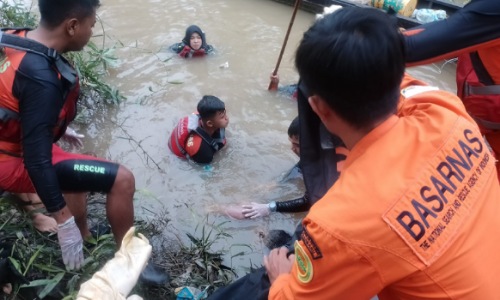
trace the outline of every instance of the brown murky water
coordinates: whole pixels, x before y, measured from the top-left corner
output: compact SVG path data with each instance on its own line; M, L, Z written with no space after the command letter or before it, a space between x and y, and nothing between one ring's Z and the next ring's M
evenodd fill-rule
M172 220L166 231L185 238L184 232L193 233L197 225L226 223L222 226L231 236L215 246L229 250L226 264L239 268L249 267L251 263L260 265L264 247L258 233L273 229L284 229L291 232L303 214L275 214L265 219L236 221L214 212L219 208L252 201L266 203L272 200L285 200L301 196L304 188L298 183L277 184L277 179L298 161L289 148L286 131L290 122L297 114L295 102L286 97L268 92L269 75L275 65L290 19L292 8L269 0L237 0L225 1L209 0L187 1L144 0L140 1L104 0L98 14L103 20L107 46L116 45L119 65L110 71L109 79L128 99L112 112L96 116L92 125L81 129L86 136L84 151L93 151L125 165L135 173L137 190L135 205L137 218L150 219L165 215ZM198 100L205 94L213 94L225 101L230 121L228 129L228 147L218 154L210 168L193 165L176 157L168 150L167 140L178 119L194 111ZM206 33L208 42L216 48L218 54L203 59L185 60L161 49L182 39L186 26L197 23ZM295 83L298 77L293 67L293 53L303 33L314 20L314 16L306 12L298 12L280 69L281 83ZM411 69L413 75L447 90L454 90L454 63L443 66L433 65ZM245 250L245 256L230 257ZM229 68L220 68L227 61ZM96 25L96 35L102 30ZM199 227L195 236L200 236Z

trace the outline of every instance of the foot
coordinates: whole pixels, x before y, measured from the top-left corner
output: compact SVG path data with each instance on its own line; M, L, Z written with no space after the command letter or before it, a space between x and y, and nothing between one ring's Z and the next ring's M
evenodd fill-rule
M142 272L140 276L139 281L146 285L163 286L167 284L170 280L170 277L166 270L165 270L154 264L150 261Z
M57 229L57 224L54 218L45 215L41 213L37 213L31 216L33 225L37 230L41 232L45 232L56 233L58 228Z

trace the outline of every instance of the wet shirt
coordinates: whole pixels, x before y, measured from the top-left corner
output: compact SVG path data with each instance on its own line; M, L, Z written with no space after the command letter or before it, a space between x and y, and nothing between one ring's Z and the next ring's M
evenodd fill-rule
M500 254L499 250L500 220L499 186L491 153L486 147L478 128L466 112L460 100L452 94L429 87L407 76L402 87L402 99L397 113L366 135L351 149L339 179L323 198L314 205L303 222L304 228L300 241L295 243L295 261L291 274L280 275L271 287L269 299L369 299L375 295L382 299L490 299L500 294L500 287L497 282L500 275Z
M64 207L65 203L60 190L55 170L52 164L52 145L54 141L54 130L59 114L64 103L64 95L66 90L56 71L49 61L40 55L15 50L3 63L0 75L0 102L7 98L13 97L19 101L19 115L21 120L23 157L25 166L29 173L31 180L44 204L56 211ZM7 160L13 157L0 153L0 160ZM15 60L18 65L17 69L12 67Z

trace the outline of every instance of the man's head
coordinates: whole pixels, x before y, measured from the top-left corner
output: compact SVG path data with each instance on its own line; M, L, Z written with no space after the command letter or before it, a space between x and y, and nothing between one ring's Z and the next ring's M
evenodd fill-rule
M369 8L347 7L326 16L317 22L305 33L296 53L296 65L300 76L310 93L309 102L311 106L332 133L336 133L334 128L328 124L334 116L346 123L351 127L357 130L363 130L370 129L396 111L399 94L399 88L405 68L404 41L394 18L376 9Z
M100 0L40 0L38 1L41 18L40 25L47 29L52 30L60 27L65 33L68 38L67 45L67 51L79 51L87 44L92 34L92 29L96 21L96 11L100 4Z
M288 134L289 140L291 144L291 149L296 155L300 157L300 150L299 129L299 117L297 116L291 123L289 126L288 130Z
M204 33L199 26L194 25L190 25L186 30L185 36L183 40L183 42L191 47L191 48L195 50L199 50L201 48L206 46L205 35Z
M226 128L229 122L229 120L227 116L224 102L217 97L209 95L205 95L199 102L197 106L197 110L202 120L204 127L214 129L222 128Z

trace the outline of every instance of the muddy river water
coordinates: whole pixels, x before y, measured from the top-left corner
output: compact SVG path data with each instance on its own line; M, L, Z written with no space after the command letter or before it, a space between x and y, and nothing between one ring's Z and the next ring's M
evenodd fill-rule
M108 47L115 46L119 63L109 71L108 81L119 89L127 99L115 109L96 115L90 124L79 128L86 136L84 149L126 165L135 174L137 191L135 205L137 218L148 219L167 218L171 220L163 233L177 235L187 243L185 231L201 237L201 226L220 225L231 236L216 244L215 248L228 250L225 263L241 270L253 264L260 266L264 249L259 233L272 229L284 229L291 232L303 214L275 214L268 218L238 221L218 213L225 207L254 201L264 203L274 200L285 200L302 196L303 186L296 182L278 184L277 179L298 161L290 149L286 133L289 123L297 114L296 102L284 96L267 92L269 75L275 65L290 19L292 8L269 0L207 0L189 1L145 0L137 1L115 0L103 0L98 13L102 21ZM230 122L227 132L229 146L216 156L215 161L208 167L193 165L176 157L168 150L167 140L174 126L180 118L194 111L198 100L205 94L215 95L225 101ZM201 59L185 60L165 51L165 47L181 40L186 27L197 23L206 33L207 39L217 50L215 55ZM293 66L293 53L303 33L314 20L314 14L298 11L279 72L282 84L295 83L298 78ZM411 73L421 79L445 89L454 91L454 63L444 63L409 69ZM95 34L103 33L97 24ZM102 36L94 40L102 44ZM245 255L235 255L243 251Z

